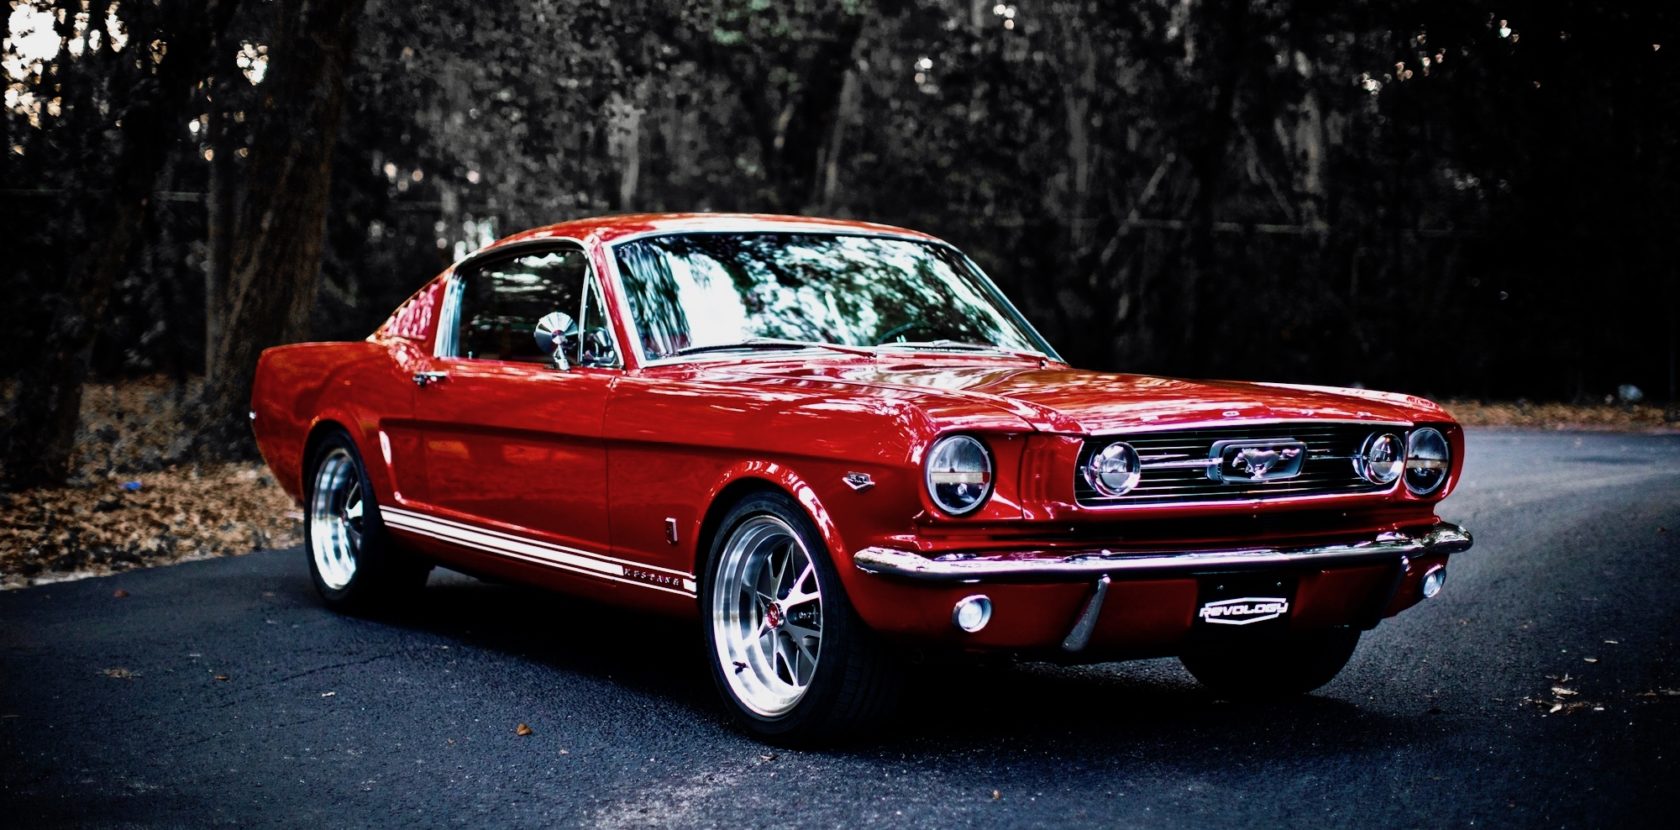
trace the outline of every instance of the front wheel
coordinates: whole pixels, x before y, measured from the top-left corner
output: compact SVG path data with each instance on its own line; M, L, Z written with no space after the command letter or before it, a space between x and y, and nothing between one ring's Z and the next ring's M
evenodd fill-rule
M365 612L387 607L410 597L424 586L430 568L428 563L397 548L387 533L359 454L348 436L337 432L325 438L315 450L306 492L305 546L313 582L327 605L335 610Z
M704 633L713 677L735 721L760 738L785 742L806 742L853 732L884 717L897 699L898 667L854 613L821 539L802 509L784 494L766 492L747 497L728 513L713 540L700 588Z
M1330 629L1322 631L1263 641L1234 641L1193 647L1181 656L1181 663L1199 681L1221 697L1234 700L1269 700L1305 694L1327 684L1348 662L1359 640L1360 632L1353 629Z

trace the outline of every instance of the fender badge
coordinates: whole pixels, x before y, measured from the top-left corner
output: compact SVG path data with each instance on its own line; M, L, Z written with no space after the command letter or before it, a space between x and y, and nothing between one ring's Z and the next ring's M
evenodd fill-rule
M842 477L845 484L855 491L861 492L872 488L875 484L871 476L865 473L857 472L848 472Z

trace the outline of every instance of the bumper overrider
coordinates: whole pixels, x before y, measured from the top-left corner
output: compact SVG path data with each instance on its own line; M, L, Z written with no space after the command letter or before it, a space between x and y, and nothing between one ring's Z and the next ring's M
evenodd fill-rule
M1368 627L1428 595L1425 585L1428 574L1435 574L1437 590L1447 556L1470 549L1472 534L1455 524L1441 523L1373 534L1368 537L1297 546L1262 546L1191 550L1136 551L1088 550L959 552L930 557L912 551L874 546L853 553L856 569L908 587L919 586L941 592L989 589L995 594L1057 586L1082 586L1084 600L1058 644L1065 652L1082 652L1102 626L1113 636L1129 612L1161 639L1177 627L1188 631L1194 611L1182 599L1195 596L1197 583L1215 574L1288 573L1312 575L1302 583L1301 605L1306 621ZM1116 592L1124 593L1124 604L1132 610L1104 614L1104 606ZM980 642L976 646L1031 646L1025 642ZM1352 574L1367 575L1364 584L1335 579ZM1335 606L1346 619L1312 607ZM1145 608L1156 609L1147 620L1135 617ZM1346 599L1348 593L1364 595L1358 602ZM1182 626L1162 617L1184 617ZM986 618L991 617L991 601L987 599ZM1150 643L1132 642L1132 646L1150 647Z

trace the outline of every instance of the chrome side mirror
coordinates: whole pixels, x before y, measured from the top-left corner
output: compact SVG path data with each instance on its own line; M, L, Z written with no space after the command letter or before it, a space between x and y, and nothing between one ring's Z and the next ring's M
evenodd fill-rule
M564 346L567 339L576 333L576 321L571 316L559 311L554 311L545 315L537 322L533 333L538 349L551 357L556 367L563 370L569 369L570 365L564 354Z

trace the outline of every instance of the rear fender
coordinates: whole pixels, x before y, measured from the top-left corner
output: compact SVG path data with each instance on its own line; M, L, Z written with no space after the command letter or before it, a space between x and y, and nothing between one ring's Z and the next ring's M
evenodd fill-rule
M410 394L388 347L411 348L406 342L364 342L305 344L267 349L260 358L253 387L251 411L253 431L259 450L283 489L301 503L309 451L327 429L341 428L351 437L363 459L377 499L390 505L394 494L390 470L391 449L381 430L381 420L405 417L411 408Z

